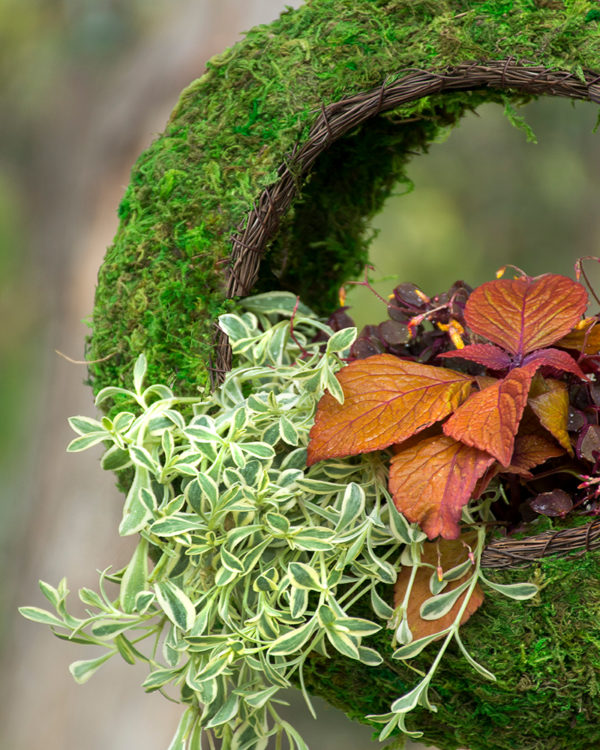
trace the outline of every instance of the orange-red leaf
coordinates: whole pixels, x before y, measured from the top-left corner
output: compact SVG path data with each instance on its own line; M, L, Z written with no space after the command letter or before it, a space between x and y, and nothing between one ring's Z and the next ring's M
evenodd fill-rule
M510 367L511 363L511 359L507 353L501 349L491 344L471 344L455 351L441 353L437 356L447 358L456 358L473 361L486 367L493 370L504 370Z
M389 488L397 508L412 522L418 523L431 540L440 535L446 539L456 539L460 534L459 524L462 507L468 503L477 481L494 461L493 456L442 435L411 442L410 446L400 449L391 460L389 480Z
M472 395L463 405L459 407L444 425L443 430L445 434L468 445L491 454L504 466L509 466L513 451L514 441L527 400L530 384L535 372L535 364L525 367L515 368L506 377L481 391Z
M538 350L527 356L522 363L525 365L535 362L538 368L543 366L550 367L563 372L569 372L584 380L588 379L575 360L566 352L553 348Z
M540 380L543 392L529 398L529 405L540 421L541 425L553 435L563 448L572 456L573 451L567 429L568 419L569 397L566 384L561 381L552 379Z
M402 441L445 417L464 401L471 389L472 377L447 369L403 360L390 354L381 354L352 362L336 374L346 397L342 406L327 392L319 403L308 447L308 466L325 458L342 457L381 449Z
M580 321L574 329L555 343L556 346L581 351L588 355L595 355L600 353L600 325L597 317L591 317Z
M510 468L514 469L527 471L543 463L547 460L564 454L563 449L554 442L543 435L539 433L527 433L522 435L518 435L515 441L515 446Z
M432 596L429 585L432 569L422 566L417 571L407 606L407 620L414 640L434 634L448 627L454 622L463 603L467 592L461 595L451 610L444 616L436 620L425 620L420 617L420 610L423 603ZM468 556L468 549L462 544L474 544L475 538L474 533L469 533L456 540L441 540L437 543L425 542L422 549L421 561L437 567L439 563L445 572L466 561ZM402 604L411 576L411 568L403 567L400 571L394 588L394 606L398 607ZM463 625L479 607L485 598L479 585L476 585L461 620ZM471 574L470 570L457 580L449 582L443 591L450 592L466 581Z
M588 299L587 294L582 285L564 276L552 274L547 274L536 278L500 279L484 283L471 293L465 307L465 319L470 329L518 357L522 357L529 352L551 345L571 331L585 311Z

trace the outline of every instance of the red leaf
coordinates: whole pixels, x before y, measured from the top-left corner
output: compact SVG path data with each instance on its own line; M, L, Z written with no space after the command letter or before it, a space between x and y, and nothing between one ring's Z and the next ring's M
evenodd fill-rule
M567 429L569 417L569 397L566 384L561 381L552 379L540 379L540 388L541 392L536 395L530 395L528 403L544 428L550 432L569 454L574 455Z
M336 374L346 396L342 406L327 392L319 402L308 448L308 466L326 458L349 456L385 448L394 443L400 442L447 416L468 396L474 378L445 368L424 365L387 354L381 354L352 362Z
M565 491L557 488L551 491L539 494L530 500L529 504L532 510L539 514L542 514L551 517L557 517L564 516L573 509L573 500Z
M421 567L417 570L413 583L406 613L409 626L414 640L436 633L453 624L463 603L467 592L461 595L450 611L441 618L434 620L424 620L420 615L420 610L423 603L432 596L429 584L432 570L427 567ZM421 561L437 567L439 564L445 572L466 561L468 557L468 548L463 544L474 544L476 536L471 532L456 540L442 540L435 543L429 542L422 543ZM402 604L412 573L412 568L405 566L400 569L394 590L394 606L398 607ZM462 626L479 607L484 599L483 591L477 583L461 619ZM469 578L472 572L468 571L461 577L448 583L443 591L451 592Z
M471 344L455 351L441 353L437 356L448 358L458 358L473 361L485 366L493 370L504 370L510 367L511 360L507 353L501 349L491 344Z
M552 274L547 274L536 278L500 279L484 283L471 293L465 307L465 320L472 331L492 341L516 356L521 357L532 351L549 346L571 331L585 311L587 304L587 294L582 285L564 276Z
M527 400L530 384L535 372L535 364L525 367L515 368L503 379L479 392L472 395L463 405L459 407L442 427L445 434L468 445L490 453L504 466L509 466L513 451L514 441Z
M561 371L570 372L585 380L589 379L581 369L575 360L566 352L552 348L537 350L526 357L523 362L523 366L533 362L537 364L537 367L548 366Z
M553 441L541 434L536 432L516 436L514 451L510 467L512 469L528 471L533 468L543 463L551 458L564 455L564 450Z
M413 442L409 447L402 449L392 457L389 478L389 488L397 508L412 522L417 522L431 540L439 535L447 539L456 539L460 534L459 524L462 507L468 503L477 481L494 461L492 456L443 435Z
M597 317L592 317L581 320L572 331L555 343L555 345L564 348L579 350L588 355L595 355L600 353L600 325Z

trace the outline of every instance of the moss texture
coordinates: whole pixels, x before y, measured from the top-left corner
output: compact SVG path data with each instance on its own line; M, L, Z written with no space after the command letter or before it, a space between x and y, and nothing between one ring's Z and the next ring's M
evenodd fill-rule
M177 389L192 392L206 385L214 319L229 303L223 302L222 271L230 250L230 235L244 219L263 188L275 182L277 170L294 144L305 142L313 119L322 106L393 79L406 67L436 69L469 60L516 58L568 71L600 68L600 25L594 0L345 0L311 0L299 9L286 12L276 22L250 30L245 39L208 63L207 72L184 92L165 131L138 160L119 210L121 224L100 272L88 359L108 359L91 367L94 389L127 382L131 361L143 350L150 359L150 378L172 383ZM455 124L466 109L500 97L499 91L486 91L425 98L397 112L383 114L332 147L317 163L265 260L259 286L291 288L322 312L333 306L338 285L359 273L367 257L368 237L365 230L394 185L402 180L409 155L425 151L440 129Z
M446 750L591 750L600 747L600 723L597 719L600 684L600 631L597 624L600 611L600 555L595 552L577 560L550 559L528 571L497 573L489 578L500 582L533 579L544 588L541 595L530 601L517 603L490 591L483 606L461 631L462 640L472 655L497 676L497 683L489 682L470 669L456 650L447 653L434 680L431 697L438 710L435 715L420 708L411 714L407 723L408 727L426 731L422 742ZM416 674L391 659L386 660L387 666L370 668L338 656L331 659L316 656L308 668L308 688L343 710L353 719L366 723L365 715L378 712L385 713L393 700L416 684ZM411 663L426 671L435 651L435 643ZM377 647L391 656L388 630L377 635Z

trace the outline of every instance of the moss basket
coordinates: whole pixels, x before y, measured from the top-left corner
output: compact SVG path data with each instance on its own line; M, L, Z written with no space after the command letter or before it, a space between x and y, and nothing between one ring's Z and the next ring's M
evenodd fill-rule
M464 113L490 101L522 103L541 94L600 102L600 5L588 0L312 0L269 25L252 29L242 41L208 63L206 73L185 90L164 132L138 160L119 210L121 224L100 271L89 351L93 388L127 384L134 360L142 351L148 357L151 382L165 382L180 392L194 394L216 383L232 361L227 341L215 328L216 317L250 292L278 288L293 291L321 314L334 310L340 283L357 276L367 260L366 225L404 175L409 157L425 151L441 129L456 124ZM541 597L521 604L491 596L465 629L464 644L499 680L491 684L480 679L458 655L451 655L436 679L438 714L420 710L417 719L427 742L445 750L467 747L473 750L573 750L599 747L600 599L600 556L592 552L573 558L545 558L534 571L543 589ZM412 673L315 656L310 671L310 688L360 722L366 715L388 711L389 704L411 684ZM511 580L511 571L497 574L497 580Z

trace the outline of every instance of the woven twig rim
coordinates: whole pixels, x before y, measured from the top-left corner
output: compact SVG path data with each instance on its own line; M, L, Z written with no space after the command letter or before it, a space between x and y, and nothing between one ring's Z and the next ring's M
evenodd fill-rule
M551 555L565 556L574 553L581 555L600 548L600 517L583 526L555 531L550 531L521 540L507 539L493 540L482 553L481 566L487 568L510 568L527 566L538 560Z
M545 67L508 59L466 63L441 71L406 69L399 72L405 74L393 81L386 80L378 87L343 99L321 108L310 130L307 141L300 147L295 146L278 169L278 180L262 192L256 204L232 237L232 251L226 273L226 297L247 296L256 282L261 260L267 245L277 232L281 218L287 211L298 192L299 178L308 173L319 156L334 142L359 125L383 112L430 95L488 88L519 91L528 94L557 96L600 103L600 74L586 71L582 78L571 72L551 70ZM586 526L543 534L519 541L509 539L493 541L483 552L482 566L490 568L507 568L527 565L545 556L555 554L563 555L579 550L583 553L600 547L600 519ZM226 335L218 328L215 337L215 364L210 367L214 385L221 382L231 367L231 349Z

